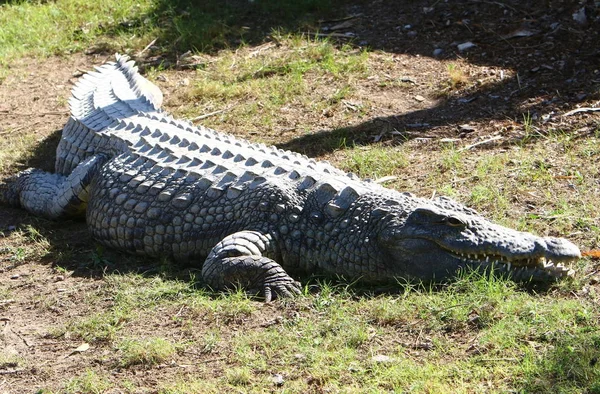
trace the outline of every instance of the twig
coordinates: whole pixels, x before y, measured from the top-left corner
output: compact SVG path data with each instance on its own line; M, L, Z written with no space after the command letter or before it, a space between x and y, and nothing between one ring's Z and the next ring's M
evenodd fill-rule
M8 116L35 116L56 115L62 115L69 114L69 111L51 111L47 112L31 113L11 112L2 110L4 111L0 111L0 114Z
M520 361L516 358L490 358L486 359L481 359L477 361L485 362L502 361L513 362Z
M205 114L199 116L194 118L190 119L191 122L193 122L205 119L212 116L225 112L235 107L237 105L235 105L230 106L230 107L215 111Z
M470 305L467 303L459 303L461 304L456 304L448 307L437 310L434 310L433 313L438 313L445 312L445 311L459 307Z
M158 39L159 38L155 38L155 39L151 41L148 45L139 52L138 52L137 56L139 57L140 56L146 51L153 45L155 44Z
M380 184L381 184L396 180L397 178L397 176L389 175L391 176L385 176L374 180L375 183Z
M344 17L336 19L324 20L320 20L317 22L322 23L329 23L340 22L357 18L362 16L363 14L361 13L357 13L359 14L354 14Z
M9 370L0 370L0 375L4 375L13 374L19 373L25 370L24 368L19 368L21 369Z
M245 57L247 58L251 58L256 56L262 52L277 46L277 44L271 41L263 44L255 48L255 50L250 53Z
M18 332L11 328L10 330L23 341L23 342L27 347L31 347L31 345L24 336L23 336Z
M174 316L175 317L179 317L185 308L185 306L184 304Z
M355 35L351 33L350 34L340 33L323 33L307 32L306 34L317 37L329 37L348 38L355 38Z
M591 112L600 111L600 107L596 108L592 107L581 107L583 108L578 108L574 110L568 112L562 115L563 116L568 116L581 112Z
M476 143L469 145L466 146L458 150L458 152L469 150L477 146L485 144L498 140L502 138L502 136L498 135L496 136L495 136L486 140L480 141Z

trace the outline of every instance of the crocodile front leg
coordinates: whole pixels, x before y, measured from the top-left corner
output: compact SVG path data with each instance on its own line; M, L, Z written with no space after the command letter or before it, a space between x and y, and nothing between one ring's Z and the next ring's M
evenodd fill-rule
M87 159L81 163L67 176L49 173L36 169L28 169L19 173L15 178L0 186L0 202L21 207L37 215L52 219L57 219L62 217L77 216L84 213L87 205L88 195L88 189L94 176L108 159L105 155L99 154Z
M214 247L204 263L202 271L202 277L207 284L215 289L224 289L239 286L250 291L257 291L263 294L266 302L270 302L273 297L291 297L301 293L300 284L290 277L280 265L272 259L263 255L276 255L276 248L271 237L255 231L241 231L228 236Z

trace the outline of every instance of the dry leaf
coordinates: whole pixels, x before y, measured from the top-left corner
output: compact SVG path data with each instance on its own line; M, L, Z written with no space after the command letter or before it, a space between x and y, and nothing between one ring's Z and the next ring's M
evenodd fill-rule
M600 250L598 249L593 249L595 250L584 251L580 254L585 257L589 257L593 259L600 259Z
M87 351L90 347L90 345L86 343L83 343L72 352L74 353L79 353Z

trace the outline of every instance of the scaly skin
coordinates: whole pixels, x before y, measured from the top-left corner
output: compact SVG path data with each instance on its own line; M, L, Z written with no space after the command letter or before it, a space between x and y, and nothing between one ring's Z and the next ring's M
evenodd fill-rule
M500 226L490 222L472 210L447 198L429 200L398 192L344 173L325 162L317 162L299 154L249 142L174 119L160 110L162 97L158 88L143 78L125 57L117 56L117 63L108 63L82 78L74 90L70 103L72 115L65 127L57 150L56 175L36 170L24 171L0 187L0 202L20 206L36 214L54 219L85 214L89 229L98 241L108 246L143 255L167 256L179 261L203 262L203 278L210 286L219 289L240 285L263 293L266 299L299 293L299 285L289 274L320 272L375 283L394 282L401 278L406 280L445 281L464 268L492 269L510 274L514 279L548 281L568 275L569 270L562 265L580 257L579 248L563 238L539 237Z

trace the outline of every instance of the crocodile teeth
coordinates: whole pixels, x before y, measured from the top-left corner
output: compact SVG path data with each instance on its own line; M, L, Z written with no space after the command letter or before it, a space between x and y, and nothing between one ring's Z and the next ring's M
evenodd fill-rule
M509 262L505 265L507 265L507 270L510 271L512 267L511 263Z

